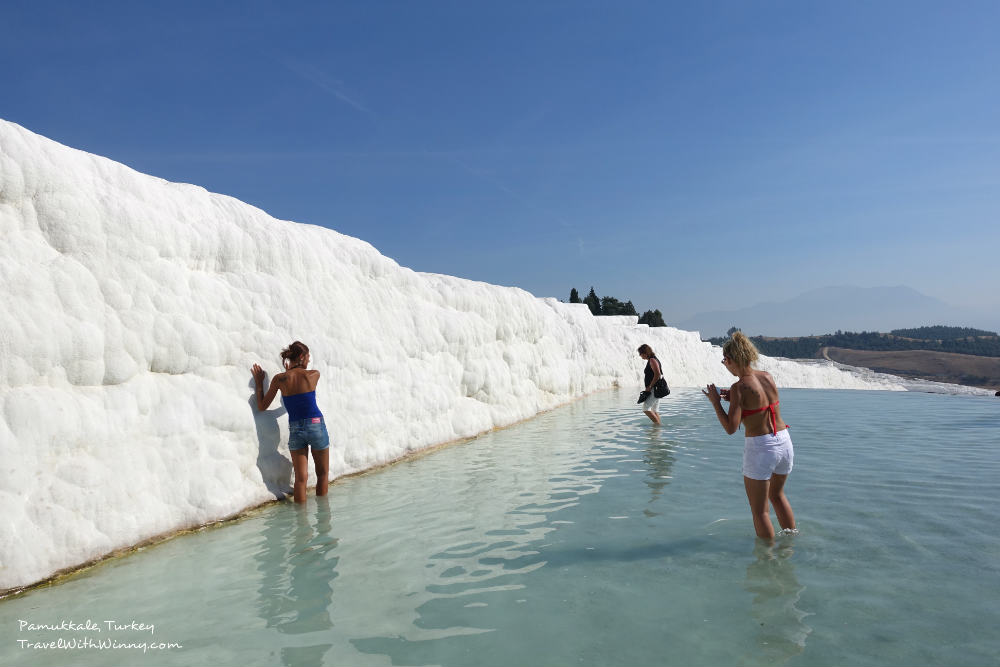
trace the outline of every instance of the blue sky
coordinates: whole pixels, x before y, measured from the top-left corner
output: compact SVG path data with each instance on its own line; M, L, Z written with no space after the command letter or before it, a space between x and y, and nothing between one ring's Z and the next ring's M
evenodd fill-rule
M571 287L632 300L638 309L661 308L668 322L697 313L783 299L823 285L906 285L955 304L1000 310L996 277L1000 208L1000 2L436 2L60 2L5 0L0 28L0 116L68 145L112 158L143 172L237 197L281 218L322 225L370 242L406 267L524 288L537 295L567 298Z

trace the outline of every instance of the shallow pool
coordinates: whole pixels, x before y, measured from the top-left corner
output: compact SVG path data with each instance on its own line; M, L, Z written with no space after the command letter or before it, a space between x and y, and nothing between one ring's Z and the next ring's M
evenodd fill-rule
M664 428L650 426L628 391L600 393L522 424L367 475L338 481L324 500L311 497L304 508L284 503L259 510L237 523L189 534L100 565L54 585L0 602L0 665L655 665L782 664L809 665L996 664L1000 656L1000 529L1000 399L910 393L783 390L781 407L796 446L796 465L787 488L801 532L767 545L755 539L740 475L742 437L725 435L699 391L681 390L662 402Z

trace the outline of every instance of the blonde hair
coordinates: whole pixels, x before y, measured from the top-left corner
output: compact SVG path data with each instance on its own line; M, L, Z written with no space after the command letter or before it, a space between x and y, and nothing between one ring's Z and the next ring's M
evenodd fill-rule
M745 336L741 331L735 331L730 338L723 346L723 354L735 363L738 367L749 367L760 358L758 351L750 339Z

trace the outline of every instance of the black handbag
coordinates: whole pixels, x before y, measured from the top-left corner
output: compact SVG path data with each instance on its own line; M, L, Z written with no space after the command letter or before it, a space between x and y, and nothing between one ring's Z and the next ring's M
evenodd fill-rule
M662 398L670 394L670 390L668 385L665 379L661 376L654 385L653 391L655 398Z

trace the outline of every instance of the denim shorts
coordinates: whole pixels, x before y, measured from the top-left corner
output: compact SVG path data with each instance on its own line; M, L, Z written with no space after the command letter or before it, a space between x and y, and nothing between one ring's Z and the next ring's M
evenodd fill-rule
M289 441L288 446L290 451L311 447L313 451L326 450L329 446L329 437L323 416L289 422Z

